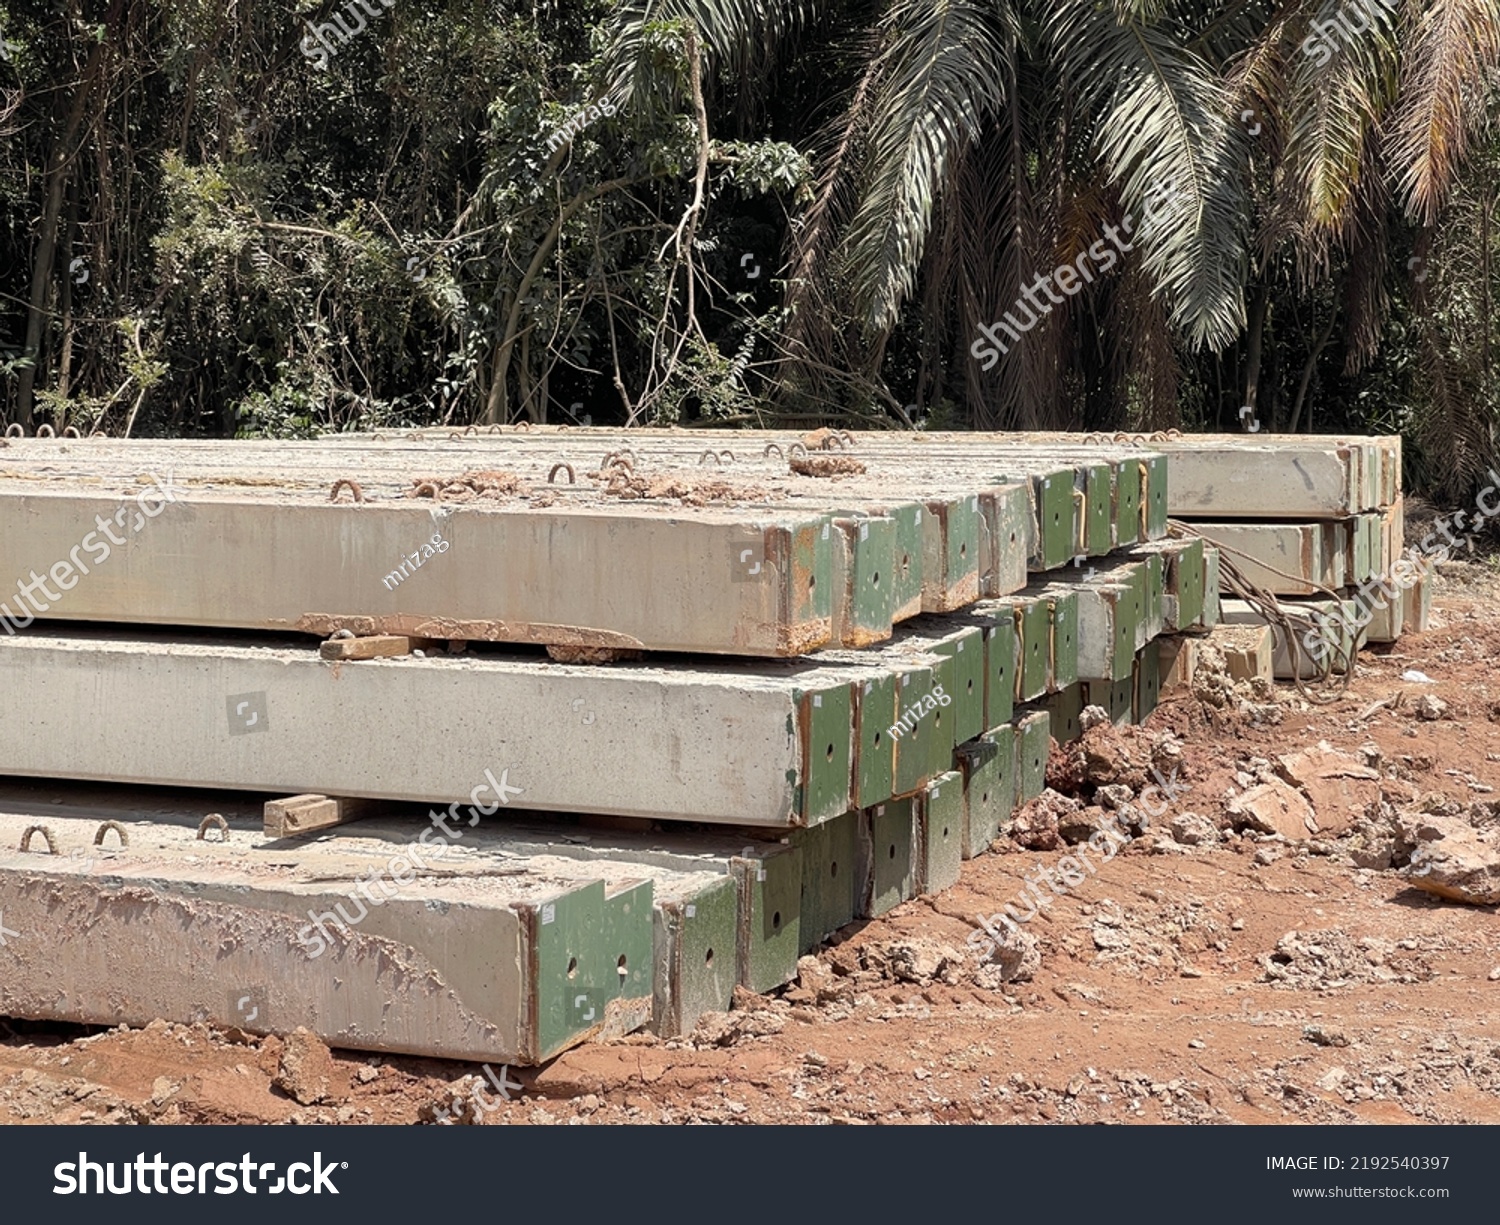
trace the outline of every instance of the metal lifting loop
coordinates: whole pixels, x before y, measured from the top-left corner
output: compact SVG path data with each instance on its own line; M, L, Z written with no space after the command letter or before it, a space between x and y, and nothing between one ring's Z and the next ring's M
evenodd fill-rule
M217 828L220 834L218 842L227 842L229 833L227 823L222 815L215 813L211 813L204 817L197 830L197 840L207 841L207 833L210 828Z
M52 832L48 827L41 825L31 825L23 833L19 846L20 852L29 852L31 839L33 834L40 833L45 841L49 853L53 855L57 854L56 842Z
M121 848L129 847L129 838L125 828L118 822L111 819L102 823L99 827L94 838L94 846L102 846L106 835L111 831L116 832Z

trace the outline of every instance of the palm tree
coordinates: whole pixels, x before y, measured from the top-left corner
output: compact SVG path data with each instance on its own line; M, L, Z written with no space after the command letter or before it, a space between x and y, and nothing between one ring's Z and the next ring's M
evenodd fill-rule
M921 402L958 401L975 426L1073 426L1116 418L1123 406L1148 426L1176 421L1176 385L1184 356L1246 343L1245 394L1254 406L1261 346L1275 293L1336 292L1328 315L1344 318L1351 362L1372 355L1389 305L1384 254L1397 205L1413 223L1431 226L1451 189L1485 96L1500 37L1496 0L1366 0L1340 6L1321 0L1206 3L1201 0L891 0L866 8L840 113L818 135L820 189L794 239L787 304L793 311L782 374L786 394L827 393L853 371L863 389L879 385L893 338L905 338L921 357L911 376ZM689 25L702 40L708 70L737 76L772 56L781 41L844 8L829 0L756 4L748 0L632 0L618 12L613 64L622 89L648 91L646 33L672 21ZM1037 276L1084 262L1107 230L1133 220L1131 257L1044 308L1038 327L985 367L970 351L979 328L1014 311Z

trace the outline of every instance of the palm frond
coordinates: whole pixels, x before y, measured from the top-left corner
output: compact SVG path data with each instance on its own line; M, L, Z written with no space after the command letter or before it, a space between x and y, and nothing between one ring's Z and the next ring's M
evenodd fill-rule
M662 29L674 23L688 23L696 30L708 61L718 70L741 78L768 58L779 41L820 14L826 0L771 0L763 4L752 0L623 0L614 16L610 44L605 55L604 70L610 93L628 108L640 105L653 91L657 64L657 37Z
M1391 17L1382 13L1364 34L1352 38L1335 26L1308 24L1295 33L1306 33L1290 60L1291 85L1287 105L1287 143L1281 170L1281 187L1291 212L1304 221L1304 254L1326 250L1327 240L1341 231L1353 210L1365 157L1365 145L1394 93L1397 40ZM1319 253L1315 259L1303 258L1303 278L1318 275L1324 258Z
M1003 104L1006 75L1006 44L992 10L968 0L896 0L881 22L885 44L880 56L880 84L873 104L866 177L860 203L846 235L843 252L857 316L870 333L886 332L895 324L899 308L913 290L938 191L955 160L978 138L985 120Z
M1500 0L1433 0L1420 15L1408 41L1400 107L1391 141L1391 157L1401 169L1401 184L1411 214L1425 225L1434 222L1466 152L1471 131L1482 116L1487 94L1486 76L1500 61Z
M1153 284L1168 299L1171 319L1193 344L1220 347L1231 343L1244 324L1243 278L1246 201L1243 184L1244 137L1229 121L1229 94L1213 68L1183 46L1170 31L1083 0L1063 0L1052 17L1050 33L1068 75L1095 112L1094 140L1109 176L1119 186Z

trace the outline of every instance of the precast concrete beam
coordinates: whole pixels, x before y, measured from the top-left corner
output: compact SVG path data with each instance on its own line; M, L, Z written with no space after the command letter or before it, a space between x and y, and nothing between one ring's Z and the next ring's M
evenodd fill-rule
M453 1059L535 1064L595 1035L626 1032L651 1015L651 881L588 882L535 870L503 873L437 867L435 850L415 842L403 847L353 833L299 848L294 860L269 873L241 844L198 840L193 822L131 821L128 849L75 855L72 850L88 847L98 819L0 812L0 908L12 933L0 948L0 1014L91 1025L143 1025L158 1018L277 1033L303 1026L337 1046ZM39 837L25 853L18 849L25 828L45 824L60 854L45 854Z
M473 795L486 805L510 804L518 787L528 808L750 826L795 826L829 818L849 809L852 718L849 687L859 675L775 664L765 670L664 669L632 664L595 668L479 654L342 663L321 661L314 650L145 639L84 630L71 635L0 638L0 690L28 698L0 704L0 774L261 791L275 795L306 793L444 804Z

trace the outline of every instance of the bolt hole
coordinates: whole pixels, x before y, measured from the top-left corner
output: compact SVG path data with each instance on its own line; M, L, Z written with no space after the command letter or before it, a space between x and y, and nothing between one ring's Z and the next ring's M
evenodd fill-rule
M893 843L889 848L889 858L893 861L896 857L896 847Z
M960 557L966 557L967 551L967 546L966 542L960 544Z
M901 567L904 572L908 570L910 566L910 561L909 554L903 554L901 562Z
M815 576L810 576L808 586L810 592L816 587L816 577Z
M714 960L714 950L711 948L707 950L705 958L705 966L711 968Z
M626 977L628 971L626 955L622 954L617 958L617 972L621 978Z
M880 582L880 576L879 572L875 572L874 577L873 575L872 585L878 587Z
M966 691L972 695L974 688L974 683L972 679L969 679L966 684Z
M838 865L837 861L832 861L830 867L830 873L831 877L836 877L838 873Z
M942 831L942 837L945 841L949 836L949 827L944 827Z
M874 745L878 748L881 742L881 733L877 731L874 737Z
M835 752L835 746L831 743L827 746L826 755L828 761L833 761Z
M568 978L572 979L576 977L578 963L576 958L570 958L567 968L567 974Z
M772 920L773 929L779 929L781 925L781 912L777 911L773 913Z

